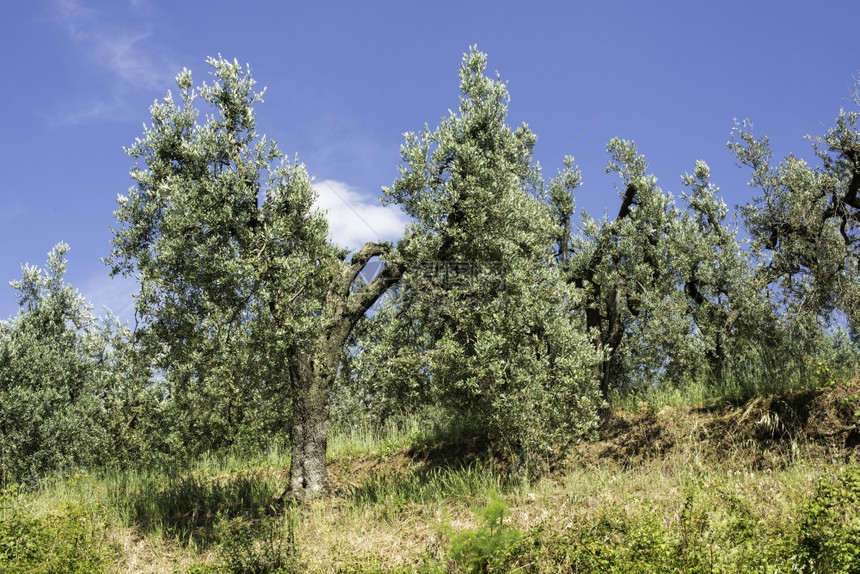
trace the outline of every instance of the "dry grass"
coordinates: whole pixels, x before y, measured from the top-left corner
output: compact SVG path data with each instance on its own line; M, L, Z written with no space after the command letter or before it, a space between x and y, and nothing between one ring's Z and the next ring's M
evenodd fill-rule
M540 528L544 531L560 533L594 527L607 512L635 517L646 513L656 517L667 531L675 528L691 493L719 489L723 496L740 498L756 509L757 520L771 524L780 524L810 495L820 474L820 468L798 464L782 470L685 471L653 461L628 470L610 469L572 470L562 476L547 476L526 489L504 492L503 498L510 508L509 526L525 533ZM333 496L315 502L303 511L296 539L303 566L309 572L349 571L356 568L384 571L411 571L429 560L458 571L448 558L449 533L475 529L479 526L474 511L489 501L487 495L468 498L456 497L438 502L424 503L384 500L371 504L356 505L348 498Z
M402 433L360 434L354 444L341 437L330 457L331 487L327 495L301 508L286 507L277 501L288 460L280 455L242 461L238 459L209 459L182 476L110 476L60 482L47 486L32 504L37 513L71 499L107 508L113 517L108 538L119 555L111 573L225 573L222 545L232 523L274 524L281 539L292 539L290 550L304 572L414 571L423 565L431 571L463 571L448 555L454 533L480 528L476 513L497 491L511 510L506 525L530 536L558 540L606 530L607 522L618 521L621 531L638 521L656 532L672 532L683 527L693 507L715 532L732 529L735 512L747 513L766 532L788 532L816 489L817 480L843 465L855 463L860 443L855 415L858 399L845 385L825 389L758 398L743 404L726 403L655 410L643 403L636 411L614 411L605 418L598 440L570 446L538 465L541 475L513 477L504 473L505 461L491 454L485 441L475 436L437 442L413 429ZM607 538L606 544L625 544L624 539ZM250 543L252 552L259 550L260 541Z
M202 551L184 546L175 541L166 540L158 536L144 536L133 528L116 526L112 532L112 541L120 552L121 560L116 563L111 570L112 574L165 574L187 571L189 567L202 562L209 562L214 563L217 559L217 554L214 550Z
M701 406L665 407L655 412L647 403L641 403L635 412L618 410L609 413L601 426L599 440L576 446L566 462L583 465L590 468L610 461L623 468L631 468L652 460L662 460L666 463L684 468L716 464L733 470L779 468L800 460L830 463L845 461L856 455L860 446L860 430L855 412L860 410L860 397L855 395L860 386L860 382L849 385L842 384L827 388L758 397L741 404L718 400Z

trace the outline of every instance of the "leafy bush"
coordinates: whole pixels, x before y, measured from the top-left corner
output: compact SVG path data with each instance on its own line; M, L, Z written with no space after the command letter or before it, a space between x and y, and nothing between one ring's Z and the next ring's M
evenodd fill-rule
M620 573L681 572L692 573L737 572L758 573L789 572L855 574L860 571L860 469L852 464L834 474L824 474L805 503L788 515L765 518L760 509L742 494L724 484L699 481L688 487L676 510L675 519L668 519L670 513L651 502L634 497L586 515L580 523L573 521L561 530L546 523L535 527L501 550L485 554L489 558L481 563L482 572L506 572L520 569L529 572L597 572Z
M799 530L796 549L792 559L796 568L803 572L856 573L860 572L860 511L860 469L856 466L847 466L837 475L826 475L820 478L814 496L808 503L803 512Z
M103 508L98 505L86 505L75 502L64 504L43 518L35 518L26 498L18 492L17 486L13 485L0 491L0 562L4 574L37 574L74 573L89 574L107 572L115 553L107 541Z

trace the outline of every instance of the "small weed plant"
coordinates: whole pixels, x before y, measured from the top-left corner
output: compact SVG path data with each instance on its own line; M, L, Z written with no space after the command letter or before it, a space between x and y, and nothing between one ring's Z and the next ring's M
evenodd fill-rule
M521 535L519 531L506 524L505 519L509 514L508 505L501 501L497 493L493 491L489 492L490 500L486 507L478 510L476 514L482 519L483 525L476 530L466 530L453 535L451 542L451 548L450 555L453 560L464 566L469 573L485 573L492 559L501 553L519 539Z

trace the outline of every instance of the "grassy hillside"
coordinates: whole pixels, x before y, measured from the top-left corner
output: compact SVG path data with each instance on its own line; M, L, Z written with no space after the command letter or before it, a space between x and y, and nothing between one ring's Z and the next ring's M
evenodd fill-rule
M824 389L757 398L747 402L717 401L697 406L661 406L660 400L616 407L607 415L595 441L560 447L554 456L541 459L532 473L512 471L503 453L489 454L484 439L464 430L441 432L416 419L397 427L344 429L332 439L329 450L331 487L325 496L304 507L291 506L282 498L289 459L280 452L202 459L189 468L157 473L108 472L55 479L30 493L7 488L0 500L0 572L141 572L190 573L245 572L860 572L860 484L858 412L860 403L852 386L836 385Z

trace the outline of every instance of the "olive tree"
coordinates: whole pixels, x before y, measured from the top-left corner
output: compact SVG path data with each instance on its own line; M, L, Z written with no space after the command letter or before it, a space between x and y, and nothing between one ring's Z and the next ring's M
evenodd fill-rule
M127 152L136 161L131 174L137 184L119 197L112 251L107 260L112 273L138 277L141 286L135 300L142 330L158 365L181 385L195 384L203 390L218 379L237 387L251 375L261 378L260 385L288 392L292 401L290 490L301 499L318 493L326 484L326 453L330 392L345 343L356 323L403 271L403 265L393 260L371 281L357 286L356 278L371 258L388 256L391 245L368 243L351 256L328 240L325 216L313 207L315 193L305 168L286 160L275 144L256 132L254 105L262 100L248 69L219 57L207 60L212 68L212 83L193 87L191 72L184 70L177 77L179 101L170 93L151 107L151 122ZM236 375L229 354L236 351L256 365L246 366Z
M750 261L728 220L728 210L711 181L707 164L697 161L694 172L682 178L691 191L680 196L687 206L677 205L672 194L660 189L634 143L615 138L606 146L611 156L607 171L619 174L621 204L615 218L598 221L584 213L578 235L572 231L569 223L574 211L573 196L582 179L571 158L565 159L565 169L551 182L549 199L558 222L557 261L570 282L584 291L584 304L571 306L571 313L582 313L594 345L604 351L604 359L597 369L604 398L612 392L648 388L657 383L680 385L693 380L721 381L725 368L746 360L738 358L750 344L772 328L776 313L764 295L763 285L752 276Z
M513 129L507 123L509 93L502 79L485 76L487 56L473 47L460 64L460 104L435 128L407 134L401 149L400 177L384 191L386 201L401 206L414 220L398 247L406 259L423 264L409 266L396 305L389 308L364 365L370 369L369 378L400 385L405 394L439 400L481 426L501 442L526 455L560 437L580 437L593 429L598 401L592 367L598 356L565 307L580 294L564 282L554 262L552 246L558 232L545 198L540 172L531 155L537 138L525 124Z
M647 173L647 164L633 143L615 138L606 146L611 156L607 172L616 172L622 181L618 191L622 201L616 218L597 221L586 213L582 215L581 234L570 236L567 232L561 235L558 258L569 282L582 291L585 324L595 347L603 351L604 358L597 368L602 396L608 397L610 390L633 380L648 379L652 373L670 368L668 348L680 353L685 347L690 326L686 316L686 302L678 288L683 280L676 263L680 246L674 239L682 228L681 212L675 205L672 196L658 187L654 176ZM571 195L578 184L578 177L570 163L552 186L551 199L560 222L565 222L573 213L572 202L566 201L564 189Z
M20 313L8 321L0 321L0 483L36 480L48 473L88 467L103 462L105 453L110 447L100 365L106 351L92 308L76 290L64 281L68 245L60 243L51 250L45 269L29 265L22 266L22 279L9 283L17 292Z
M856 327L860 318L860 282L858 278L860 235L860 133L857 126L860 113L842 110L832 128L823 136L812 138L817 159L817 166L791 154L774 166L768 137L755 138L749 121L737 125L729 145L739 162L753 170L750 185L761 192L743 210L745 225L752 239L752 247L759 263L759 273L774 298L789 312L798 315L806 313L828 317L835 311L842 311Z

